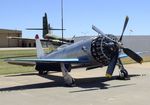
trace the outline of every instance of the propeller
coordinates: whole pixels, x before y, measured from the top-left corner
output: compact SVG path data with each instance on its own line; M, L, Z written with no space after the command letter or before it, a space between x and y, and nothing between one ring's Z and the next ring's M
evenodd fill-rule
M143 59L137 54L135 52L128 48L124 48L122 45L120 45L121 49L123 49L123 52L128 55L129 57L136 61L136 62L141 63L143 62ZM122 33L119 40L118 43L120 43L121 44L122 43L122 38L123 38L124 32L125 31L127 25L128 24L129 18L127 15L125 19L124 26L123 27ZM121 42L121 43L120 42Z
M114 55L114 57L113 57L108 65L108 67L106 73L106 77L111 77L115 68L117 61L119 58L118 59L119 55L119 49L122 49L124 53L128 55L128 56L134 60L139 63L142 63L143 61L143 60L140 56L130 49L128 48L123 47L122 40L124 33L125 30L127 26L129 19L129 18L130 17L126 16L122 32L120 37L118 41L116 40L114 40L109 37L105 34L99 29L93 25L92 24L92 29L96 31L97 33L110 40L114 42L118 45L118 49Z

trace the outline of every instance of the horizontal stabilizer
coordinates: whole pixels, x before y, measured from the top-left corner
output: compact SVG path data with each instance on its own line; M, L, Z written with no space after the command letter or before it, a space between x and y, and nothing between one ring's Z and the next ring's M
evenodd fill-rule
M42 28L26 28L26 30L45 30Z
M26 30L45 30L42 28L26 28ZM49 28L49 30L67 30L65 29L53 28Z

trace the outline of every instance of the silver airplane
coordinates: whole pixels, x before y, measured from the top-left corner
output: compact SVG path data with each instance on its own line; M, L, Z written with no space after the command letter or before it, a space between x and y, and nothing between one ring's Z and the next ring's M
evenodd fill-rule
M43 39L48 39L53 41L57 40L58 43L59 41L62 42L62 41L66 43L72 43L75 41L72 39L68 39L64 38L62 39L61 37L57 36L52 33L52 30L57 30L58 32L58 30L62 31L66 29L56 28L51 27L49 23L48 22L47 13L45 13L45 14L42 19L43 19L43 24L42 22L43 26L42 28L27 28L27 30L42 30L43 32Z
M143 59L138 55L142 52L134 52L128 48L124 48L122 41L123 35L129 19L130 18L126 17L122 33L119 39L116 36L112 35L107 35L103 33L103 32L93 25L92 29L96 31L99 35L94 38L90 38L86 40L77 42L69 45L64 46L60 46L59 48L52 52L48 54L45 54L44 52L38 35L35 36L37 52L37 58L35 59L8 59L7 62L10 63L18 64L22 64L25 62L30 62L36 64L35 69L40 72L38 73L41 74L47 74L48 71L61 71L64 78L64 81L67 86L75 86L75 82L74 78L68 73L72 70L71 69L72 64L86 65L87 69L92 69L94 68L108 66L107 70L106 71L106 77L111 78L114 71L116 65L118 65L120 69L120 73L119 74L120 78L124 79L128 78L128 73L126 69L124 67L121 61L121 58L130 57L134 60L139 63L143 63ZM124 54L121 54L123 50Z
M72 39L68 39L64 38L62 39L61 37L57 36L52 33L52 30L58 31L62 31L66 29L56 28L51 27L49 23L48 22L47 14L46 12L42 19L42 24L43 24L42 28L27 28L27 30L42 30L43 32L42 37L44 38L40 40L48 43L47 44L50 42L51 44L57 46L61 46L63 44L70 43L74 43L73 37ZM12 36L6 38L12 39L27 40L35 40L31 38L14 37L10 37Z

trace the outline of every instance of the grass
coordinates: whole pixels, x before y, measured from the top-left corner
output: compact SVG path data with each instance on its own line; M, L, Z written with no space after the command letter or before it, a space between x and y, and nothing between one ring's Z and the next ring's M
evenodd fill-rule
M2 61L1 63L0 61L0 75L9 74L23 73L29 72L33 72L34 71L34 67L29 66L27 67L20 66L16 65L12 65Z
M31 49L29 50L1 50L0 53L0 59L14 58L21 57L35 57L36 55L36 49ZM45 49L45 52L48 53L49 51L49 49Z
M34 72L35 70L34 68L36 67L30 66L27 67L15 65L9 64L3 61L5 59L11 58L15 58L22 57L20 58L24 57L26 58L27 56L27 58L31 57L35 57L36 55L36 50L32 49L33 50L10 50L0 51L0 75L9 74L23 73L30 72ZM122 59L123 63L126 64L135 63L134 61L129 58L124 58L126 59ZM149 62L150 60L150 56L144 56L143 59L144 57L144 62ZM45 49L46 52L49 52L48 49Z
M9 64L6 62L4 62L4 59L14 58L18 58L22 57L20 58L24 57L22 58L36 57L36 50L34 49L30 50L1 50L0 53L0 75L9 74L24 73L29 72L33 72L35 71L34 67L35 68L34 66L21 66ZM48 52L48 49L45 49L46 52Z
M120 60L125 64L129 64L136 63L135 61L130 58L125 58ZM150 62L150 56L142 56L144 62Z

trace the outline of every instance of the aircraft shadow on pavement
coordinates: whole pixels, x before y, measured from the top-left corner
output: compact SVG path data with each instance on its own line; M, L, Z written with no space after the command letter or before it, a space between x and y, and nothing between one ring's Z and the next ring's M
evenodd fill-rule
M89 90L74 91L70 93L76 92L87 91L102 89L106 89L118 87L133 85L136 85L134 84L126 84L124 85L110 86L111 85L104 83L108 81L116 80L117 76L114 76L110 79L109 79L105 77L98 77L82 78L75 78L76 84L75 88L76 87L79 87L84 89L88 89ZM38 89L50 88L55 87L67 87L64 84L64 82L63 77L52 75L48 75L44 76L40 76L47 79L53 80L54 81L41 83L32 84L17 86L2 88L0 88L0 90L1 92L6 91L12 91L23 90ZM28 74L24 74L14 75L8 76L6 77L17 76L24 76L39 75L35 73L30 73ZM138 76L141 76L139 75L129 75L130 78Z

